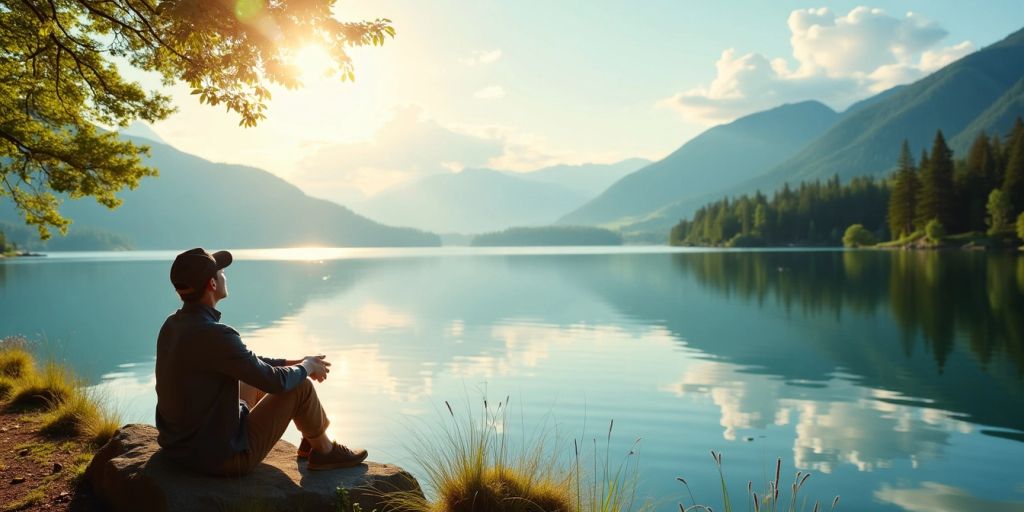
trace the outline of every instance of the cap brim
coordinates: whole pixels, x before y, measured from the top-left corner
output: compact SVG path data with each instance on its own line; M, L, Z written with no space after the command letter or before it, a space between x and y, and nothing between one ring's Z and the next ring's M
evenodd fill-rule
M216 262L217 269L222 269L227 267L232 264L233 258L230 252L226 251L218 251L212 254L213 257Z

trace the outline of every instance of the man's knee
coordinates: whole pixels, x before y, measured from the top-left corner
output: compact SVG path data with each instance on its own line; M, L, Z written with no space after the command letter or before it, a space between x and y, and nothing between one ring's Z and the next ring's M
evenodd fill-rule
M283 394L294 394L305 395L315 391L311 379L307 378L301 381L298 385L291 389L282 393Z
M294 388L294 392L296 392L303 396L315 394L315 389L312 380L308 378L302 380L300 384Z

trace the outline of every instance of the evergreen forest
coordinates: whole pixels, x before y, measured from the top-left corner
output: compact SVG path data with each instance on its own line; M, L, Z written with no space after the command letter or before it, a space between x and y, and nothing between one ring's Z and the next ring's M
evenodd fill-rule
M802 182L794 188L787 184L769 196L760 192L722 200L703 206L689 219L683 219L671 229L670 238L671 245L729 246L734 247L803 245L870 245L883 239L901 243L924 239L937 244L954 234L1000 240L1016 237L1024 238L1024 158L1024 120L1018 117L1011 131L1003 137L981 133L976 137L964 158L956 159L941 130L937 131L930 149L925 151L915 160L907 141L903 140L893 173L884 180L861 176L842 184L837 176L825 181Z

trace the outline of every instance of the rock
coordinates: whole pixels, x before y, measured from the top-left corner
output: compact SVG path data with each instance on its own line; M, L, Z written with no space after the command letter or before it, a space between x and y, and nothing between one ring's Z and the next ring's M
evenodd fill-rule
M18 452L18 456L23 457L28 455L29 454L29 450L27 448L23 448Z
M18 484L22 483L27 479L23 476L17 476L13 478L12 477L11 484Z
M85 473L85 477L98 497L113 511L226 510L269 510L338 511L337 488L346 488L353 504L359 504L364 511L386 510L380 494L392 491L411 491L423 495L414 477L397 466L369 461L354 468L325 471L309 471L305 469L306 462L295 458L296 446L280 440L260 465L247 475L238 478L209 476L188 471L165 459L159 449L156 428L148 425L130 424L121 427L111 440L96 453Z
M58 473L63 470L63 466L62 464L58 462L54 462L52 466L52 473L54 474Z

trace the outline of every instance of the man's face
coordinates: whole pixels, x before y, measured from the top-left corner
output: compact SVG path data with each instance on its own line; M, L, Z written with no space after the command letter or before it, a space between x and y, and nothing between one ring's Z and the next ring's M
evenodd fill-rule
M226 275L222 269L217 271L214 278L215 279L217 290L216 288L215 296L216 300L220 300L226 298L228 295Z

